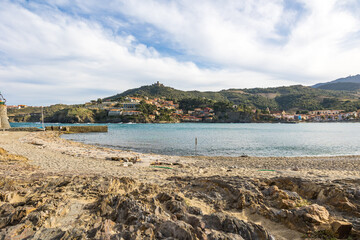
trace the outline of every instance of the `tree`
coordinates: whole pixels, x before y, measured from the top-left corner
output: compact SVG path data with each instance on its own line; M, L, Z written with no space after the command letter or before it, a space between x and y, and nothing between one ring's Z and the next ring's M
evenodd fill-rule
M157 111L157 107L156 106L151 104L147 104L143 99L138 106L138 110L147 115L148 115L152 114L156 109Z
M216 113L217 112L226 112L226 111L231 109L232 111L233 107L232 109L233 104L230 102L216 102L213 107Z

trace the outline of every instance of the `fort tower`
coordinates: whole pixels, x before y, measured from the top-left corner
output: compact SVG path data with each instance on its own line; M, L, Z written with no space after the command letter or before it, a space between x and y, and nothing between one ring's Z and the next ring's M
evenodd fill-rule
M6 99L3 97L1 93L0 94L0 129L9 129L10 127L10 125L8 119L7 112L7 108L5 104L6 103Z

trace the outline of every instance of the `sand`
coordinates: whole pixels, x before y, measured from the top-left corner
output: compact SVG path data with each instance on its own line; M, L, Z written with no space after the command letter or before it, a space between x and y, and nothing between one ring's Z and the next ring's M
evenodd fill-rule
M273 157L269 158L259 157L194 157L168 156L152 154L144 154L128 151L123 151L78 143L60 138L58 133L52 132L0 132L0 146L12 154L20 155L28 158L31 167L23 168L27 174L59 174L70 175L77 174L81 175L92 174L121 177L126 176L148 183L154 183L160 185L166 185L169 177L178 176L182 177L189 176L199 177L204 176L239 176L253 178L268 178L280 176L299 177L304 179L325 181L337 179L358 179L360 175L360 156L312 157ZM264 226L271 231L277 239L301 239L302 234L287 228L280 224L274 223L262 217L244 211L231 213L242 220L251 220ZM140 159L136 164L131 164L110 160L111 158ZM11 169L2 170L1 175L14 175ZM198 206L207 212L207 206L199 202ZM150 165L157 161L156 167Z
M59 137L58 133L48 132L0 132L0 146L11 153L21 155L29 158L31 165L38 167L41 171L49 173L88 174L98 174L114 176L126 176L151 183L164 184L169 176L211 176L216 175L227 176L268 177L282 176L299 177L309 179L331 180L338 179L355 179L360 177L360 156L311 157L199 157L192 157L170 156L151 154L146 154L117 150L84 144L63 139ZM129 159L138 157L141 161L129 167L118 161L106 160L112 157ZM173 169L155 168L149 164L156 161L170 165L162 165Z

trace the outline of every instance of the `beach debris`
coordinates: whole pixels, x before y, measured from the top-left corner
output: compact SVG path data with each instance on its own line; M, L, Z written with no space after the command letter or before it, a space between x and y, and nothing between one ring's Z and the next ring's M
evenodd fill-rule
M150 163L151 166L155 165L162 166L162 165L169 166L176 166L183 167L184 165L178 162L165 162L156 160L156 161Z
M178 166L182 166L182 164L178 162L174 162L170 164L172 165L176 166L174 165Z
M172 169L174 168L162 166L151 166L153 168L157 168L168 169Z
M129 162L125 162L121 164L123 165L121 166L128 167L133 166L133 163Z
M169 162L161 162L157 160L155 162L151 162L150 165L173 165Z
M133 157L107 157L104 159L114 161L124 162L127 162L136 163L141 161L141 159L137 156Z
M37 141L33 141L29 143L36 146L43 146L44 144L45 143L35 142Z

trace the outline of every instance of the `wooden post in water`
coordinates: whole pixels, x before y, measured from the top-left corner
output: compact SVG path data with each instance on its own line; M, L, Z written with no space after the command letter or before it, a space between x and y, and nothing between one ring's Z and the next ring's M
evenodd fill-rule
M195 137L195 155L197 155L197 143L198 145L197 137Z
M45 131L44 118L44 112L43 107L42 105L41 111L41 115L42 125L43 131Z

